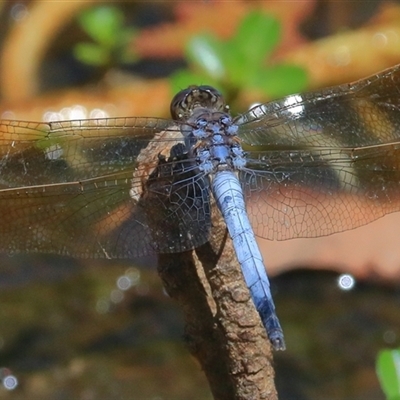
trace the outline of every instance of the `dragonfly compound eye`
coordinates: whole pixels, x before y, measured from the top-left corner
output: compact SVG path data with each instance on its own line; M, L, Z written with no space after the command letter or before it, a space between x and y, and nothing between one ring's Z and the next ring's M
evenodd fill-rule
M211 86L202 85L204 86L191 86L175 95L171 103L170 111L173 119L180 120L190 117L194 109L199 108L212 108L216 111L226 111L227 109L224 98L220 92Z
M180 120L184 118L188 113L188 102L187 98L189 93L191 90L190 86L189 88L188 88L177 93L173 98L171 102L170 108L170 112L173 119L176 120Z

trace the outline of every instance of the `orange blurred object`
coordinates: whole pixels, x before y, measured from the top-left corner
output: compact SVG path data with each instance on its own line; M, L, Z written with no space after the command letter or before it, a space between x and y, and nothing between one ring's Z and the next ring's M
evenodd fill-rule
M308 71L310 80L309 88L319 88L353 81L400 63L400 5L384 3L379 13L367 24L362 29L345 31L298 47L282 55L282 60L302 66Z

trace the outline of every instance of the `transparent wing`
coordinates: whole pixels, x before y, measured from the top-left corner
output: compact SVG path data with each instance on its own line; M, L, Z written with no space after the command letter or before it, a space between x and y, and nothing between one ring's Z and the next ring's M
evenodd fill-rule
M140 257L153 252L179 252L198 246L206 241L209 227L208 191L206 179L193 168L193 163L178 153L174 158L170 155L173 148L182 142L180 127L170 120L146 118L112 118L97 120L66 121L46 124L29 122L1 121L0 129L0 250L8 252L48 252L85 257L118 257L129 258Z
M279 101L258 106L239 118L240 125L240 136L248 153L247 170L240 173L248 203L249 212L256 234L268 238L281 240L296 237L316 237L350 229L370 222L388 213L400 210L400 67L395 67L372 77L357 82L303 95L289 96Z

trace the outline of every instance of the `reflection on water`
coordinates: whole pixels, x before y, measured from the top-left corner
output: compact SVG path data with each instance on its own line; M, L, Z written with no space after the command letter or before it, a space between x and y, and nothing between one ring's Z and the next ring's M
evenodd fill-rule
M81 262L54 257L48 258L42 256L38 259L13 257L10 261L14 264L6 267L4 259L0 267L0 279L2 286L0 297L0 344L0 367L6 367L18 380L18 387L11 392L0 386L0 398L9 399L151 399L189 399L195 392L198 399L211 399L206 381L196 362L189 355L182 340L183 326L180 314L173 302L165 295L159 279L154 270L136 268L127 263L98 262L85 265Z
M326 400L385 399L378 382L375 372L375 361L378 351L383 348L396 347L400 346L400 283L381 285L356 281L352 290L343 290L338 284L338 279L344 276L331 272L297 271L280 276L273 283L278 289L276 301L286 334L288 352L276 354L275 358L276 362L277 385L280 399L322 399Z
M0 366L5 383L18 384L13 391L0 386L0 397L6 399L138 399L212 399L207 383L197 363L187 352L183 339L183 324L180 312L172 301L165 295L156 271L149 269L139 269L127 263L98 262L89 264L55 257L25 257L2 258L0 268L0 327ZM297 271L276 278L273 283L277 306L286 335L288 351L275 354L277 384L281 399L384 399L374 372L375 357L380 348L400 346L399 287L377 286L355 281L351 290L340 290L338 282L349 282L350 277L327 272Z

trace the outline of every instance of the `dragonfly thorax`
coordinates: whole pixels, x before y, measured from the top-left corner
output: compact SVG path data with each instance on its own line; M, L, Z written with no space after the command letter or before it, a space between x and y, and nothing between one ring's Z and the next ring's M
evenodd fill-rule
M205 173L214 173L221 170L235 170L243 168L246 165L245 156L240 144L237 134L238 127L233 121L229 114L222 112L214 112L203 109L203 112L198 114L193 122L189 119L188 123L193 127L188 136L186 128L184 130L187 140L191 145L189 151L196 159L200 169Z

